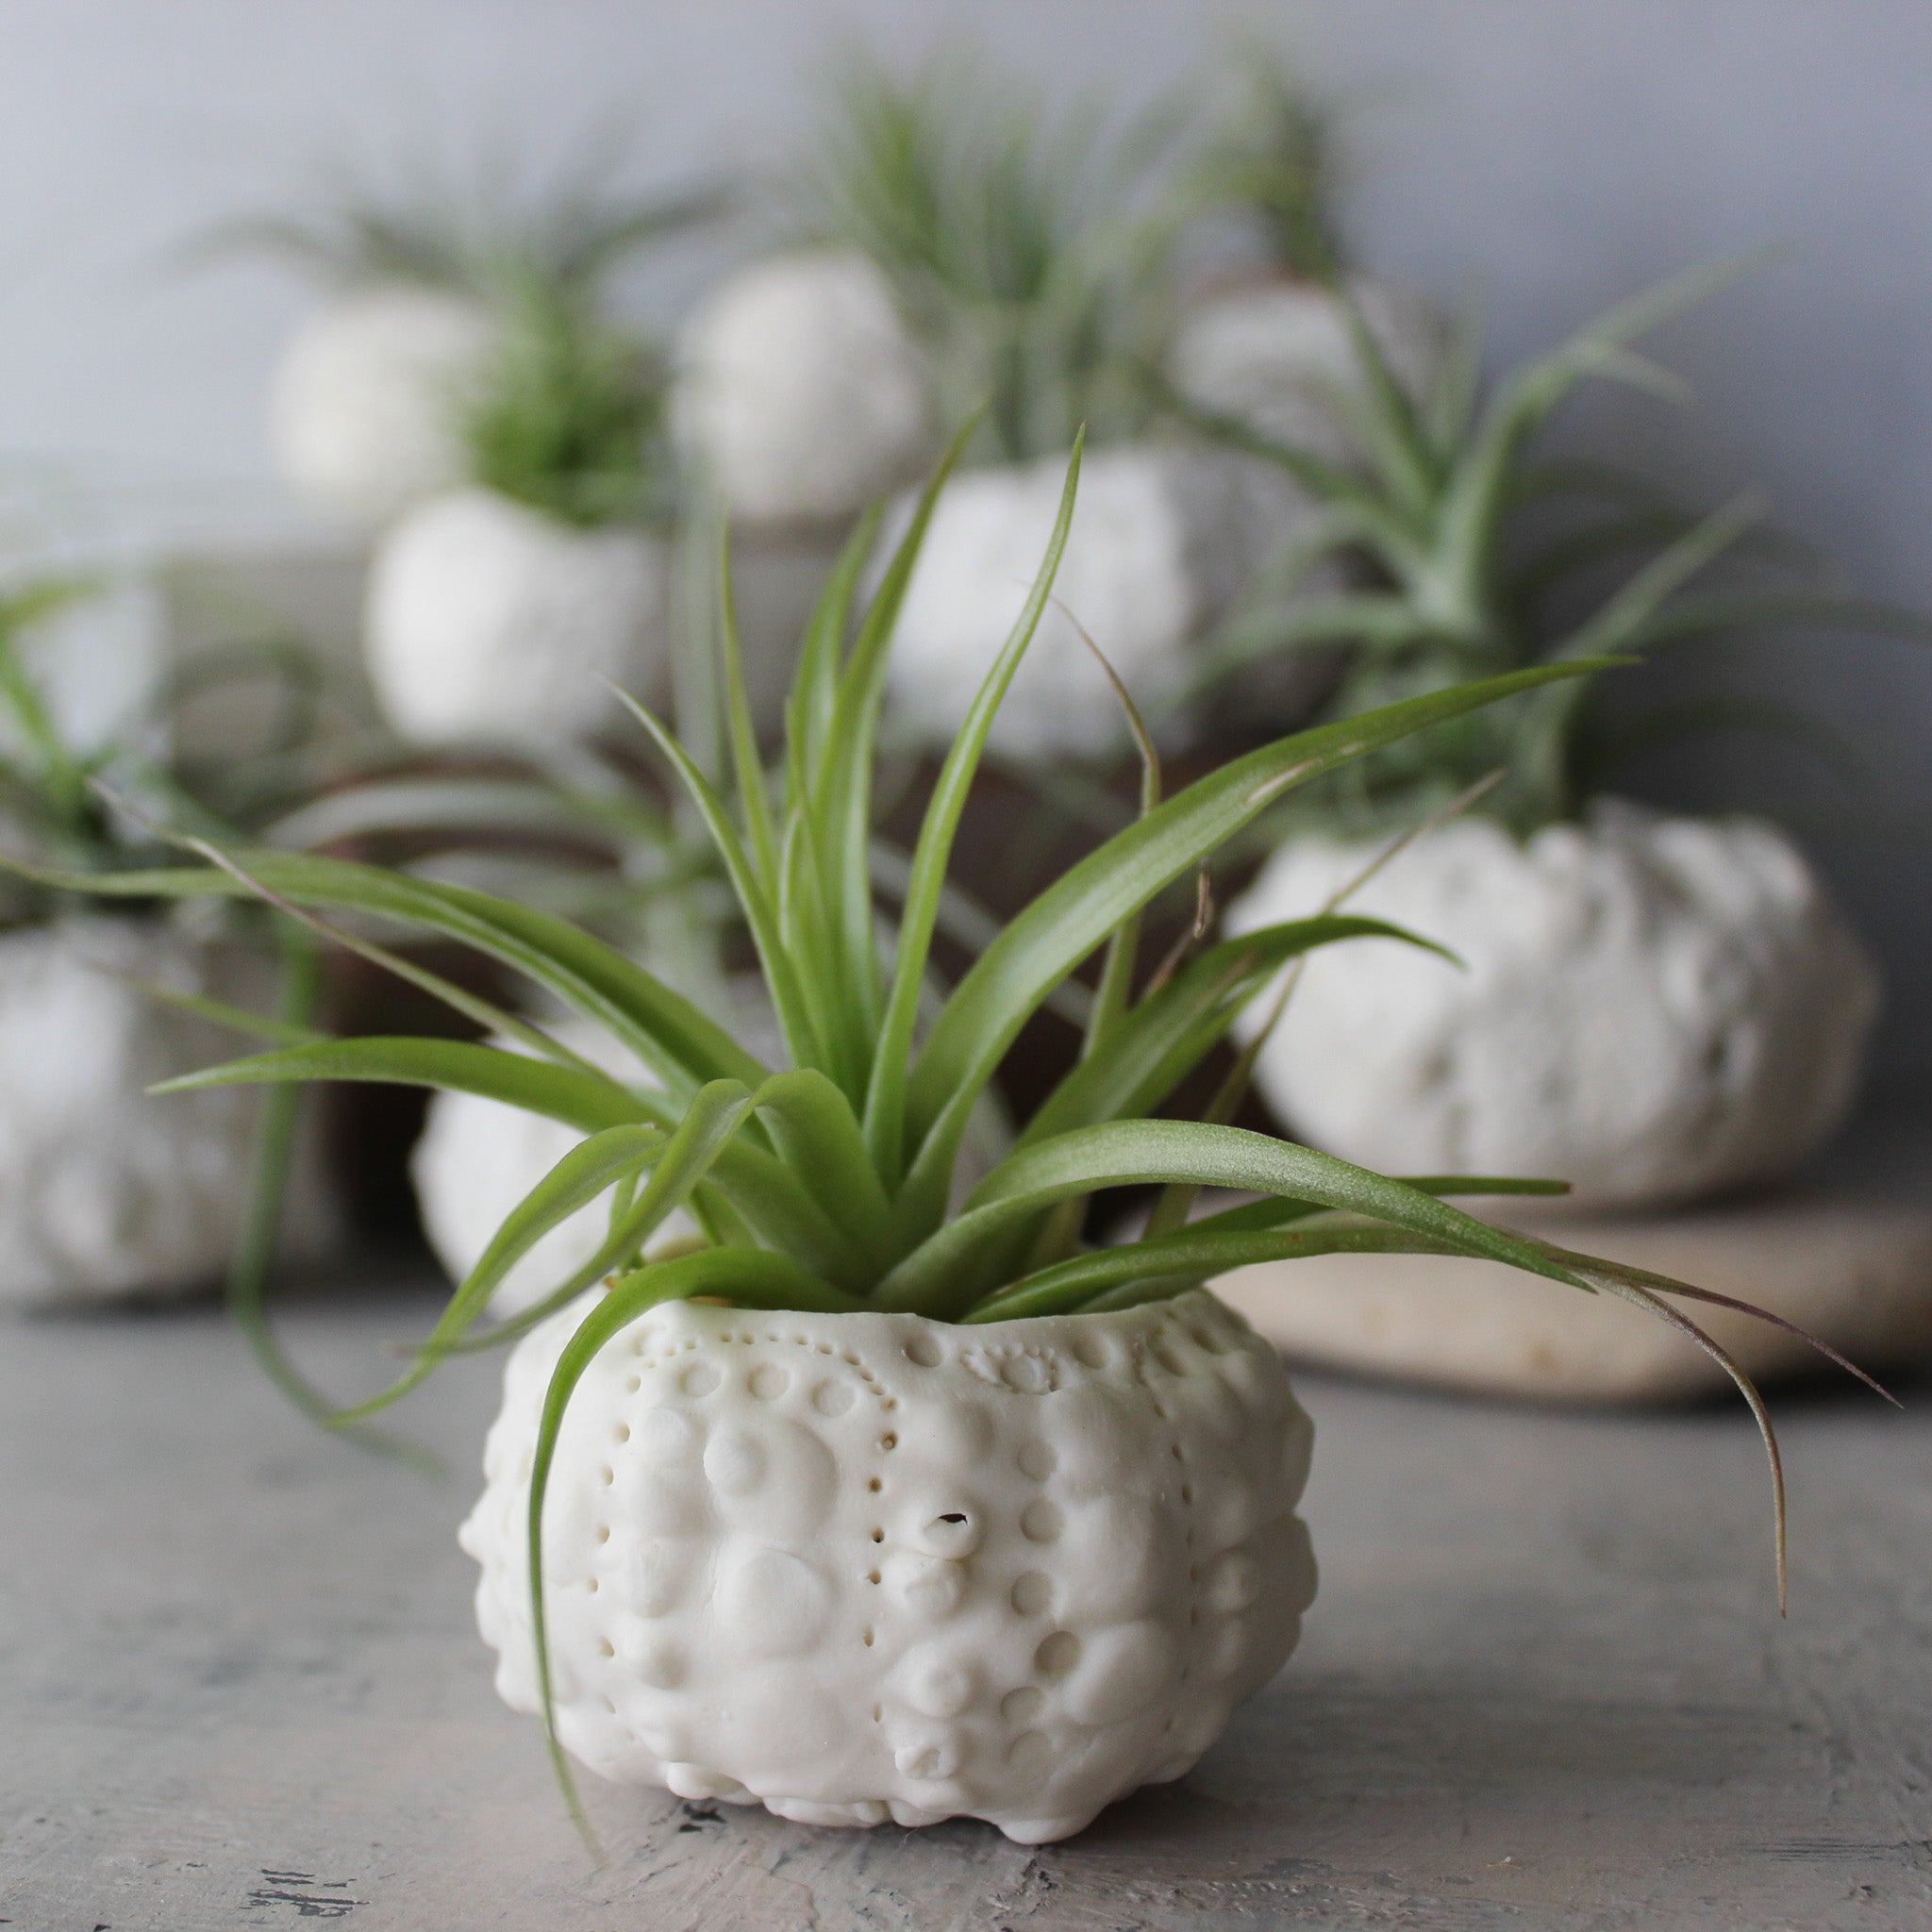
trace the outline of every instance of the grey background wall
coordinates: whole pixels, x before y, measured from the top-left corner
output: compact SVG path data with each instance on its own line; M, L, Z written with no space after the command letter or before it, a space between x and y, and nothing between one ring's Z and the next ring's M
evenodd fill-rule
M1601 402L1575 425L1703 493L1763 481L1784 524L1828 549L1859 590L1932 608L1932 8L1908 0L1336 0L1247 10L1295 26L1317 72L1362 93L1365 165L1351 199L1351 228L1364 263L1454 299L1478 290L1488 300L1499 359L1531 350L1636 284L1684 262L1771 238L1793 244L1789 259L1669 331L1659 347L1699 391L1694 411ZM301 290L258 267L182 275L164 258L185 232L266 192L306 154L487 128L539 157L614 108L636 118L641 166L687 166L778 149L815 50L841 29L909 49L952 27L983 36L1058 88L1096 82L1144 92L1211 51L1225 15L1197 0L0 0L0 453L55 458L151 543L283 543L315 535L266 476L260 391L278 338L301 310ZM1654 674L1685 689L1741 685L1802 708L1865 744L1865 779L1850 786L1792 745L1740 740L1644 772L1643 787L1675 803L1785 805L1883 953L1894 990L1879 1074L1893 1086L1932 1077L1931 649L1797 638L1753 654L1710 652Z

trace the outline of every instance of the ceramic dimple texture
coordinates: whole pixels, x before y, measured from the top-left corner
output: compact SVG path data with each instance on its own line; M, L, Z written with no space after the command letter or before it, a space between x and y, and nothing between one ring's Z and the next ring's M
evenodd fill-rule
M768 1314L680 1304L651 1311L617 1336L583 1376L562 1428L545 1511L545 1570L559 1734L570 1752L609 1779L748 1803L803 1822L862 1825L980 1816L1024 1843L1067 1837L1125 1791L1183 1774L1291 1651L1315 1582L1307 1531L1295 1513L1312 1437L1274 1353L1207 1293L1171 1303L1120 1313L962 1327L895 1314ZM497 1687L514 1708L538 1708L525 1556L529 1472L543 1393L585 1303L534 1331L513 1353L484 1462L488 1484L460 1538L479 1564L478 1627L500 1655Z
M1664 818L1602 800L1585 824L1548 826L1523 845L1491 822L1461 820L1415 841L1349 900L1349 909L1392 921L1455 950L1468 970L1394 942L1364 941L1311 956L1292 1001L1258 1058L1257 1080L1276 1114L1314 1144L1384 1173L1546 1174L1572 1181L1575 1205L1659 1206L1775 1175L1801 1161L1840 1125L1851 1105L1879 994L1874 967L1815 873L1784 835L1763 823ZM1229 914L1236 932L1315 911L1376 856L1377 846L1304 838L1283 848Z

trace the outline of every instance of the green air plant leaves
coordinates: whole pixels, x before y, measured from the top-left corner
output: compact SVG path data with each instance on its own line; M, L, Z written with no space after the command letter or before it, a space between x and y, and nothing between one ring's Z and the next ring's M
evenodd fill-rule
M1321 645L1353 647L1352 660L1330 708L1336 717L1375 711L1403 697L1539 662L1632 654L1725 632L1804 625L1928 639L1932 626L1912 614L1757 574L1805 560L1757 527L1764 506L1749 493L1702 518L1688 516L1653 487L1608 465L1542 459L1534 449L1551 417L1585 381L1611 379L1680 400L1681 385L1632 351L1639 338L1764 265L1762 249L1689 269L1637 293L1507 378L1478 406L1473 326L1462 329L1425 396L1409 394L1347 292L1341 291L1360 380L1327 396L1360 459L1348 466L1274 441L1246 424L1201 412L1170 392L1168 402L1208 433L1286 469L1313 499L1319 522L1208 641L1207 675L1218 676L1265 653ZM1356 834L1410 824L1490 767L1503 766L1507 779L1481 808L1523 835L1577 811L1596 776L1578 749L1585 694L1579 686L1483 713L1364 758L1295 804L1296 822ZM1308 571L1335 556L1366 563L1378 582L1351 594L1313 597L1303 592ZM1716 569L1728 580L1714 592L1688 594ZM1583 611L1553 626L1545 611ZM1625 571L1607 591L1604 573Z
M1140 368L1154 360L1173 319L1169 258L1178 227L1193 210L1158 187L1156 169L1174 152L1178 126L1170 102L1119 123L1084 102L1056 115L1016 77L954 48L905 80L867 55L854 53L832 72L819 142L799 173L808 235L865 253L887 277L933 369L945 414L958 418L981 398L989 398L980 438L994 459L1014 462L1063 453L1083 423L1109 441L1142 428L1150 408Z
M895 958L872 900L870 807L884 657L933 491L862 612L850 551L811 624L777 774L762 770L750 741L727 610L716 640L733 730L708 772L667 726L636 710L718 847L752 933L792 1064L774 1073L650 972L566 921L479 891L274 849L217 850L208 867L92 874L27 869L59 890L154 898L258 896L280 908L330 908L462 942L601 1027L641 1059L658 1084L625 1083L575 1059L444 1039L314 1039L291 1018L275 1049L168 1083L167 1088L321 1079L399 1081L482 1096L563 1123L585 1137L507 1217L416 1359L391 1389L336 1419L359 1422L462 1351L503 1274L554 1226L608 1196L608 1227L595 1253L497 1335L519 1335L554 1311L573 1325L545 1404L530 1498L530 1574L550 1724L541 1582L541 1502L573 1389L608 1338L658 1301L697 1294L755 1307L898 1309L956 1322L1099 1308L1172 1294L1250 1259L1346 1250L1463 1255L1503 1262L1573 1292L1606 1289L1657 1312L1747 1379L1668 1298L1695 1291L1516 1237L1449 1206L1448 1192L1545 1191L1547 1182L1387 1178L1282 1140L1219 1123L1150 1118L1284 966L1317 945L1427 942L1385 924L1331 913L1225 941L1141 979L1133 923L1158 893L1190 877L1291 791L1500 702L1574 688L1600 660L1555 662L1413 695L1255 750L1162 800L1150 770L1142 815L1113 834L991 939L920 1034L914 1022L959 811L992 718L1043 608L1075 499L1077 453L1052 541L1027 602L935 788L904 891ZM1020 1028L1091 958L1113 952L1104 1046L1072 1069L957 1212L948 1211L968 1122ZM1143 1184L1249 1191L1263 1197L1097 1251L1083 1249L1061 1203ZM678 1207L700 1229L653 1257L646 1244Z

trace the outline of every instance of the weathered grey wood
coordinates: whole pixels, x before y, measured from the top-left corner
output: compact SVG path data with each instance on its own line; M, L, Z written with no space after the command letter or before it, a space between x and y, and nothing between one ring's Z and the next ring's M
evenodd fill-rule
M1783 1405L1793 1499L1792 1617L1780 1625L1774 1604L1763 1473L1747 1421L1730 1407L1643 1417L1544 1413L1308 1381L1319 1442L1308 1508L1325 1576L1303 1652L1189 1779L1122 1805L1074 1842L1029 1853L975 1825L841 1835L608 1788L588 1793L610 1862L591 1869L563 1819L533 1725L498 1707L469 1616L470 1566L452 1544L493 1398L491 1363L449 1373L409 1417L458 1471L434 1485L320 1437L273 1395L216 1312L42 1322L0 1330L0 1920L43 1932L193 1932L342 1917L359 1928L776 1932L1091 1932L1242 1926L1921 1928L1932 1924L1932 1436L1924 1398L1903 1418L1864 1397L1807 1396ZM305 1360L344 1393L375 1375L381 1345L425 1319L422 1294L304 1307L287 1325Z

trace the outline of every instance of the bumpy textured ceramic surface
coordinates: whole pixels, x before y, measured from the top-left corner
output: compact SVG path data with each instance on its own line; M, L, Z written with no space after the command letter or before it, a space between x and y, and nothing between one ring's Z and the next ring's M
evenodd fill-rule
M684 1304L654 1310L623 1331L588 1370L564 1422L546 1507L545 1564L559 1735L572 1754L605 1776L827 1824L930 1824L957 1814L985 1818L1023 1843L1063 1839L1127 1790L1183 1775L1291 1651L1316 1578L1306 1529L1296 1514L1312 1437L1274 1351L1205 1292L1168 1305L1112 1314L960 1328L904 1316L766 1314ZM480 1565L478 1626L499 1654L498 1690L519 1711L538 1708L525 1556L528 1475L543 1391L581 1307L533 1330L508 1363L504 1407L485 1452L488 1487L460 1536Z
M636 529L576 529L483 489L471 489L438 497L413 510L389 533L375 554L368 591L366 648L371 675L385 711L401 733L424 742L482 741L520 746L553 746L595 726L613 706L606 678L633 689L649 684L663 665L666 623L666 567L660 544Z
M1391 919L1457 952L1468 971L1395 942L1363 941L1312 956L1283 1021L1261 1053L1257 1081L1277 1115L1311 1142L1382 1172L1544 1174L1572 1181L1575 1206L1668 1204L1775 1175L1802 1160L1844 1120L1879 997L1874 968L1806 860L1783 835L1762 823L1660 818L1607 802L1584 824L1548 827L1523 846L1491 823L1461 820L1416 841L1348 902L1349 909ZM1304 839L1281 850L1228 917L1234 931L1314 912L1370 862L1377 847Z
M991 744L1013 756L1107 752L1128 742L1126 723L1109 681L1067 613L1084 626L1138 703L1151 708L1178 693L1192 673L1189 645L1235 591L1248 558L1236 472L1223 462L1172 450L1127 446L1087 455L1071 530L1049 605L991 730ZM888 675L899 716L937 742L950 744L1022 608L1052 534L1067 467L1057 456L1033 464L971 472L951 480L937 507L903 606ZM909 511L904 504L881 542L887 556Z
M410 287L381 287L345 297L322 309L296 332L280 359L272 385L270 432L276 466L286 481L324 508L358 524L379 525L425 496L456 486L466 470L457 428L463 390L475 376L496 343L498 327L482 305L455 294Z
M1335 389L1360 391L1367 386L1343 309L1327 291L1311 282L1287 281L1234 290L1206 299L1183 320L1171 353L1172 375L1180 391L1205 408L1239 418L1283 442L1341 462L1356 453L1343 419L1328 398ZM1429 307L1403 291L1356 277L1350 291L1373 337L1405 388L1424 395L1441 357L1442 328Z
M429 1104L425 1127L411 1157L411 1175L425 1234L447 1273L458 1282L474 1268L509 1210L584 1137L568 1125L477 1095L440 1091ZM556 1290L594 1253L609 1229L608 1204L599 1200L550 1229L507 1274L491 1304L499 1316L519 1312ZM592 1024L571 1016L547 1024L552 1035L597 1067L627 1082L654 1088L658 1083L632 1055ZM691 1233L692 1224L680 1211L664 1225L664 1238Z
M203 1287L222 1277L244 1215L252 1174L251 1139L260 1095L238 1087L169 1097L148 1097L149 1084L234 1055L234 1035L154 1000L114 974L125 974L267 1009L273 1003L273 976L257 962L147 919L86 918L0 935L0 1303L33 1305ZM312 1257L327 1244L335 1224L310 1147L296 1160L287 1220L289 1253Z
M683 330L674 409L680 441L707 465L733 512L747 519L779 521L844 515L909 479L932 452L934 412L925 360L901 322L890 285L870 259L846 251L790 252L755 264L724 281L694 313Z

